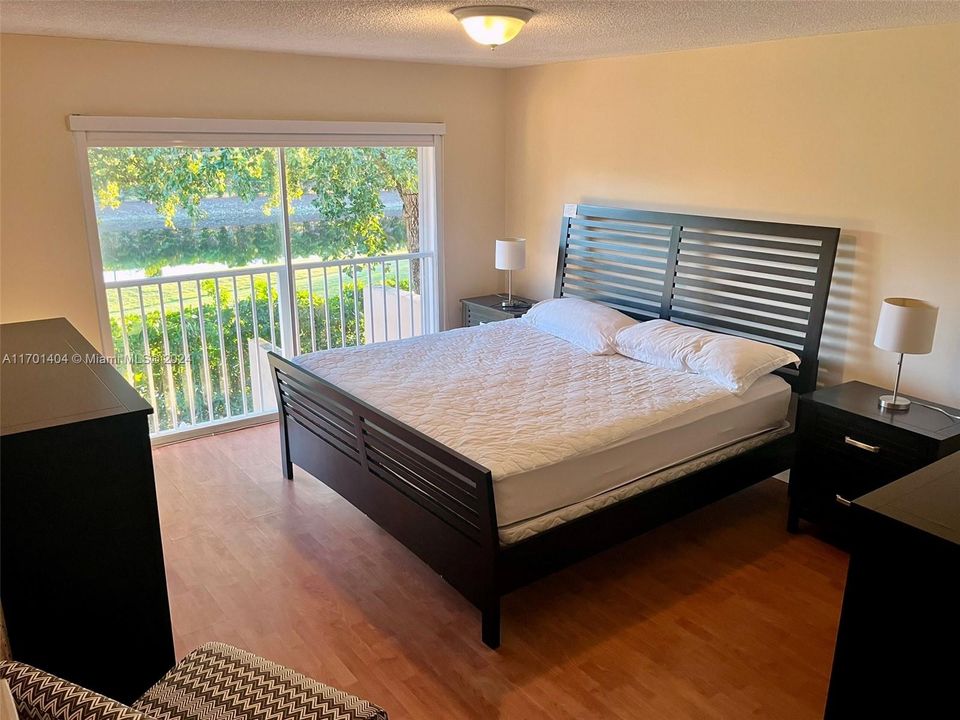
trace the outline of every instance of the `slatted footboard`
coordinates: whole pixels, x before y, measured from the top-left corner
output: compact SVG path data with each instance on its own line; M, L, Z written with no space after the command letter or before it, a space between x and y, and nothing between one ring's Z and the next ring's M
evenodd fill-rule
M490 471L414 429L394 419L275 353L268 353L281 423L281 452L285 478L292 479L294 463L337 492L421 558L483 612L483 641L492 647L499 646L499 596L496 579L497 525Z

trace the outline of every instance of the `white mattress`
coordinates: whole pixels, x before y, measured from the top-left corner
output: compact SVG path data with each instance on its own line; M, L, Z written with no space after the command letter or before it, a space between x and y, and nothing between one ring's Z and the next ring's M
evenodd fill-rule
M618 355L595 356L515 319L399 341L312 353L295 359L303 367L488 468L492 472L498 523L501 529L596 497L638 479L784 425L788 410L791 387L773 374L760 379L740 398L700 376L667 370Z
M596 511L623 500L736 456L789 433L791 428L789 422L784 422L781 427L762 432L752 437L695 457L642 477L586 499L548 512L507 525L501 525L498 532L501 544L508 545L520 541L569 521Z

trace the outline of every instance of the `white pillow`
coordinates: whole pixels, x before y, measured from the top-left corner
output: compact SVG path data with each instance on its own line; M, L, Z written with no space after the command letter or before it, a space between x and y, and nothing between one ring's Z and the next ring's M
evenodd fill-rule
M766 343L680 325L664 320L651 320L619 331L615 341L616 349L620 354L665 368L703 375L719 385L739 395L746 391L758 378L788 364L800 362L800 358L793 352Z
M543 301L534 305L521 319L541 330L578 346L594 355L608 355L616 353L615 340L618 332L627 327L638 324L637 321L609 307L577 298L556 298Z

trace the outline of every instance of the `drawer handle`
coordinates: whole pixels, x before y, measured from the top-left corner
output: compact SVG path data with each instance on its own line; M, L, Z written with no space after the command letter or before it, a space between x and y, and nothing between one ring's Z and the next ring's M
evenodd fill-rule
M849 436L845 436L844 441L845 443L860 449L873 453L879 453L880 449L880 446L872 445L854 439Z
M836 494L835 498L837 503L841 504L845 507L850 507L853 503L839 494Z

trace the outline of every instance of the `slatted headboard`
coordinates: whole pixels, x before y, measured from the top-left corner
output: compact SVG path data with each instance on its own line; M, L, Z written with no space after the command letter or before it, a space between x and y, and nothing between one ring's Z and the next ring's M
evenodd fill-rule
M554 296L576 296L605 304L640 320L659 318L714 331L751 338L794 350L802 359L799 369L785 367L778 371L798 393L815 389L822 327L840 231L836 228L658 212L580 204L565 206Z

